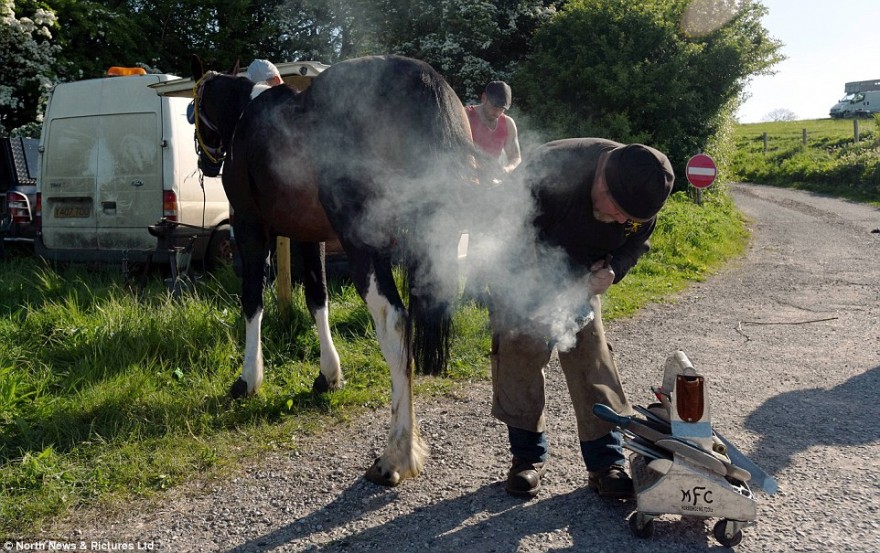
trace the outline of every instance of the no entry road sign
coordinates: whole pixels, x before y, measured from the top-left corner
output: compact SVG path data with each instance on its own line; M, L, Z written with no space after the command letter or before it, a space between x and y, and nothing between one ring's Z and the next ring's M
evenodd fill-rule
M686 176L688 181L696 188L705 188L710 186L715 180L717 173L717 168L713 159L709 156L705 154L698 154L689 159L686 166Z

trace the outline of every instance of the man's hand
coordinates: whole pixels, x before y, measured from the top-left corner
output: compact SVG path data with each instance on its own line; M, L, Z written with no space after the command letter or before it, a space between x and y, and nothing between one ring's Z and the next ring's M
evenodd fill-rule
M610 266L608 259L604 259L594 263L590 268L590 272L588 284L593 295L601 295L610 287L613 282L616 274Z

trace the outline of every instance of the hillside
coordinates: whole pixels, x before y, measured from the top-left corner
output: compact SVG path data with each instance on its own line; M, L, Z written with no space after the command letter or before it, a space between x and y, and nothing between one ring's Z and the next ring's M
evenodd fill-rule
M855 123L852 119L840 120L825 119L784 122L772 122L737 125L734 132L736 149L731 165L734 180L791 187L830 194L861 201L880 203L880 157L877 152L880 141L880 118L858 120L859 140L855 140ZM803 138L806 130L806 144ZM764 134L766 133L766 152Z

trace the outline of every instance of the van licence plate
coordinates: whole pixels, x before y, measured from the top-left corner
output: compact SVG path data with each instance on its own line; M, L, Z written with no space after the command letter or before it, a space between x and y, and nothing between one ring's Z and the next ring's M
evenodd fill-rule
M73 205L60 205L55 207L54 212L55 219L83 218L89 218L91 213L90 205L83 204Z

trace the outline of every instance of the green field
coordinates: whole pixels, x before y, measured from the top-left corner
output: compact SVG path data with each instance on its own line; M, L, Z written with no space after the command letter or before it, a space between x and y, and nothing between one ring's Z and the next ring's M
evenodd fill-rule
M880 118L858 120L860 141L855 141L854 124L852 119L829 119L737 125L734 133L736 149L731 165L735 180L792 187L840 196L860 201L880 202L880 157L877 152L880 139ZM764 149L764 133L767 133L767 150ZM804 128L807 132L806 146L803 140Z

